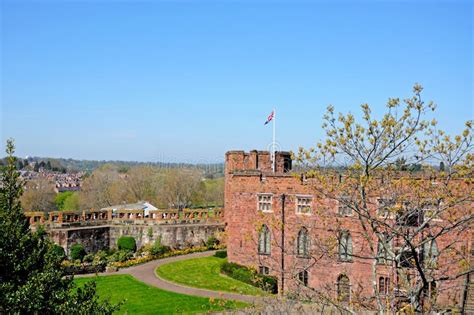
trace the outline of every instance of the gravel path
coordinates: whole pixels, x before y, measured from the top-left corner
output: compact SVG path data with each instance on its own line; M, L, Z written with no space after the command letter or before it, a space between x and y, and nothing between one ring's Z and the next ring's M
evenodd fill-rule
M165 290L188 295L213 298L242 301L247 303L258 304L263 300L263 297L252 296L233 293L213 291L205 289L195 288L185 286L170 282L158 277L155 273L155 269L161 265L173 262L195 258L207 257L214 255L215 251L209 251L205 252L193 253L192 254L177 256L152 261L144 264L122 269L117 272L103 273L98 274L102 276L121 274L126 274L131 275L138 280L155 287ZM83 275L75 277L88 276L92 276L90 275Z

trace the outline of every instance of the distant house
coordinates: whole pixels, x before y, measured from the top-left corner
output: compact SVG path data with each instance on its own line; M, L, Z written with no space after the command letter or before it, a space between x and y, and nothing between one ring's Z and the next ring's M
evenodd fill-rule
M140 201L140 202L129 204L115 205L100 209L103 210L112 210L113 214L114 213L118 211L141 210L145 210L144 211L145 218L149 216L149 211L154 210L158 210L158 208L157 208L151 204L145 201Z

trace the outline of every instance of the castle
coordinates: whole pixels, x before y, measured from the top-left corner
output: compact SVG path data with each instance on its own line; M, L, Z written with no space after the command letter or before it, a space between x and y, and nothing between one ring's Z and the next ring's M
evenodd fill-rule
M225 158L225 218L228 241L228 261L255 268L260 273L275 276L278 280L280 293L303 292L305 288L312 288L308 292L322 292L328 297L347 305L355 304L370 307L375 305L374 295L375 291L386 298L387 307L397 307L396 303L403 301L402 280L399 275L402 268L409 281L416 281L416 278L409 278L413 267L409 257L398 266L382 256L376 260L365 257L369 250L367 242L363 235L365 231L350 208L336 200L316 196L314 189L308 182L304 176L292 171L292 160L290 152L275 152L275 172L272 172L271 153L264 151L228 151ZM456 307L460 310L466 302L467 291L470 286L468 273L441 283L430 281L429 290L425 293L442 305ZM433 261L458 268L458 262L439 254L438 248L450 246L460 251L472 253L472 231L468 230L459 235L449 235L429 244L429 252ZM392 245L396 251L397 241L394 237ZM460 273L458 269L452 269L452 275ZM376 277L373 268L376 263ZM468 206L472 209L472 202Z

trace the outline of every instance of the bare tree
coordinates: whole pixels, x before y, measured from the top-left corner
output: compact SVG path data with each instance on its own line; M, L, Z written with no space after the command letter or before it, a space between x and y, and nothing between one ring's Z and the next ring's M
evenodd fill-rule
M26 211L51 211L56 210L56 206L54 201L55 195L53 182L44 178L40 178L26 182L25 191L21 198L21 202L23 207Z
M191 169L184 169L179 168L175 169L170 169L163 172L163 185L160 192L161 200L168 206L176 208L183 208L191 205L193 194L198 190L202 177L199 171Z

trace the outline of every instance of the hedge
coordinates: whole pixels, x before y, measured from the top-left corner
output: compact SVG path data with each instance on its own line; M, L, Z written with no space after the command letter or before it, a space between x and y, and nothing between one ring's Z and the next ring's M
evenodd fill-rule
M226 275L237 280L241 281L264 290L276 294L278 291L278 283L276 277L264 275L258 273L253 269L243 266L239 265L235 263L224 262L221 266L221 273Z
M135 252L137 248L135 239L133 237L129 236L123 236L118 239L117 244L119 250L125 250L133 252Z
M222 250L220 251L216 251L214 255L214 257L221 258L227 258L227 252L226 250Z
M71 246L70 255L73 260L81 260L81 262L86 254L86 252L84 248L81 244L75 244Z

